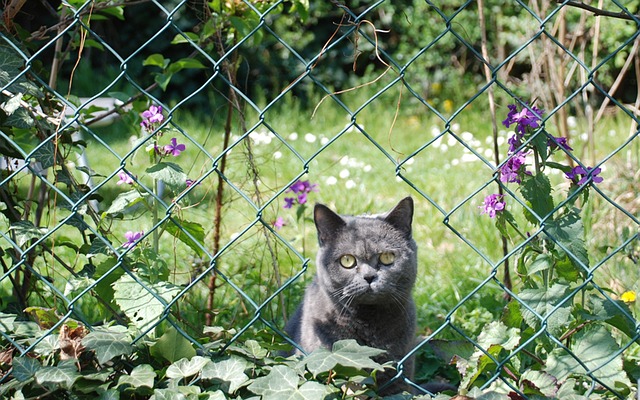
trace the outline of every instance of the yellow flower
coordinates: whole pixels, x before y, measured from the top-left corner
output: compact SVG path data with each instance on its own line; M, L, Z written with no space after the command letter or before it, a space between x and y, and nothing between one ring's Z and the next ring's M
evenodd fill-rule
M621 300L626 303L632 303L636 301L636 293L633 291L625 291L620 297Z
M454 104L452 100L446 99L443 104L445 112L448 113L449 113L454 110L453 109Z

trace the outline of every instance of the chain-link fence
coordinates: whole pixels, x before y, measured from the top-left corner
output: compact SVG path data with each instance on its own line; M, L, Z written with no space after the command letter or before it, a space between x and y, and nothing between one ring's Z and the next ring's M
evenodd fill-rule
M455 363L461 387L490 388L522 398L570 396L576 386L584 396L625 398L637 392L640 328L634 316L638 273L638 88L638 18L626 8L637 4L518 1L416 2L306 5L302 2L185 2L65 2L56 10L43 1L54 22L25 31L14 24L27 9L8 1L0 57L2 93L2 273L2 347L16 358L57 347L70 330L82 326L91 331L111 324L135 327L134 344L171 330L205 353L211 348L212 326L222 326L230 345L257 332L280 335L310 275L316 237L305 204L291 188L297 181L312 181L303 195L346 213L384 212L409 192L416 198L415 236L421 253L416 294L421 341L407 357L417 356L416 383L436 355L442 368ZM310 37L306 16L317 7L328 10L326 18L311 13L316 31ZM11 368L6 368L0 382L11 384ZM529 172L512 163L522 155ZM14 321L30 320L19 331ZM120 24L100 24L109 17Z

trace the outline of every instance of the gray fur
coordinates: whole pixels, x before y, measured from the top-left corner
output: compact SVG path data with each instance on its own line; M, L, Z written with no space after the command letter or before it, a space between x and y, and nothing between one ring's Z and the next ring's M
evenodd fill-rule
M318 234L319 245L316 276L307 288L302 302L284 329L307 354L320 347L330 348L334 342L344 339L355 339L359 344L386 350L387 354L377 361L400 361L415 345L416 318L412 292L417 272L417 247L411 235L411 225L413 213L413 200L407 196L388 214L373 216L339 216L324 205L315 205L314 218ZM340 257L346 253L357 258L357 266L348 270L340 265ZM395 261L388 266L379 262L379 255L384 252L392 252L395 256ZM378 376L380 386L396 374L392 372ZM404 364L405 375L412 376L413 361ZM391 385L390 392L402 389L401 384Z

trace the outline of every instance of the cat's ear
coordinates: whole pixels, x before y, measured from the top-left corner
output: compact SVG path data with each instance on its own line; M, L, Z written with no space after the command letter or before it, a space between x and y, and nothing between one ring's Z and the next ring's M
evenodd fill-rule
M412 220L414 209L413 199L410 197L406 197L399 202L394 209L389 212L385 217L384 220L391 225L405 234L409 237L411 236L412 226Z
M336 232L343 227L346 223L340 216L324 205L320 204L316 204L314 210L314 219L318 234L318 239L321 246L333 237L335 237Z

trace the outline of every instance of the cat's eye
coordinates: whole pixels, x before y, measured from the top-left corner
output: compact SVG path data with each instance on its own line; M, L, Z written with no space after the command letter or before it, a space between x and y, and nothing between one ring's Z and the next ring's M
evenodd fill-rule
M388 265L392 264L395 260L395 254L392 252L382 252L379 256L379 261L384 265Z
M356 260L354 256L352 255L347 254L340 257L340 263L343 268L350 269L356 266Z

